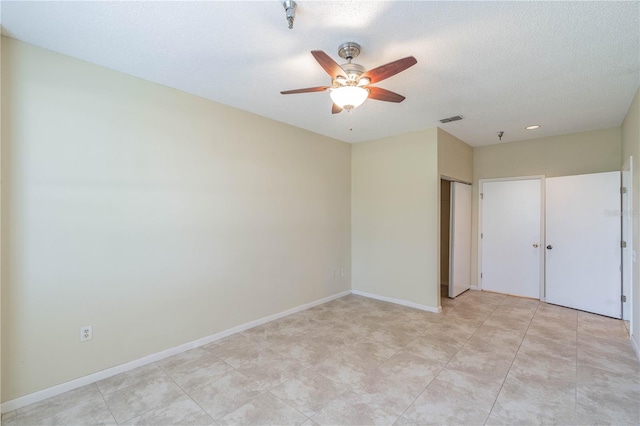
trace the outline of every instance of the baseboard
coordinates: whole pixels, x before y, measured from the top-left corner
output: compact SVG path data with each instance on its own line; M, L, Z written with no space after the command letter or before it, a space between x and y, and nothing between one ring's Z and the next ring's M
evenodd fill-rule
M271 315L243 324L221 332L159 352L113 367L94 373L36 392L0 404L0 412L5 413L61 394L137 368L198 347L249 329L330 301L351 294L351 290L348 290Z
M442 312L442 306L432 307L408 301L378 295L364 292L357 290L352 290L351 293L357 295L370 298L392 303L413 308L429 312L439 313Z
M637 342L636 341L633 336L630 336L631 343L634 350L639 360L640 360L640 349Z
M477 291L481 289L477 286L479 285L470 285L470 290L474 290Z

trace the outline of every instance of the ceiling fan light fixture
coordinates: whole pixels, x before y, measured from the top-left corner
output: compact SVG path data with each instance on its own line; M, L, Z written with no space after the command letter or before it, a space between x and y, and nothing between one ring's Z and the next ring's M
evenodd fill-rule
M342 86L344 87L333 88L330 93L330 97L335 104L344 109L349 110L360 106L367 98L369 94L368 90L362 87L356 86Z

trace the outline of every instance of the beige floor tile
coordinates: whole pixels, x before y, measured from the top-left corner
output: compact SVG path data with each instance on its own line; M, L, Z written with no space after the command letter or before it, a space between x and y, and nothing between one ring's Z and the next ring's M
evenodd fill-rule
M220 418L239 408L255 398L261 393L259 389L254 382L236 371L232 370L218 380L212 383L207 383L194 389L185 389L188 395L216 421Z
M341 425L348 426L352 425L356 426L369 425L390 425L395 422L398 416L388 411L383 407L368 400L352 391L348 391L341 397L335 400L311 419L320 425Z
M418 397L403 415L408 421L420 424L483 424L487 418L501 386L501 382L494 382L486 381L465 373L449 370L443 370Z
M324 360L317 365L313 366L312 370L323 375L323 376L336 383L349 386L359 381L371 371L375 369L375 365L363 365L361 361L342 352L333 352L330 357Z
M0 418L0 424L4 425L5 426L18 426L19 424L17 412L14 409L14 411L3 413Z
M331 351L320 343L311 341L302 341L297 339L295 340L291 340L282 344L272 348L273 351L286 358L293 359L307 367L314 366L330 358L332 351Z
M256 341L245 337L228 343L223 343L218 346L206 347L205 349L225 362L234 368L243 368L281 357L272 350L267 347L263 341Z
M483 342L490 341L493 346L503 347L513 349L517 349L521 344L525 334L523 330L506 329L502 327L494 326L485 323L480 327L468 341L467 344L474 344L474 342Z
M433 379L445 365L446 361L429 360L423 357L408 351L404 350L394 355L394 356L380 365L379 369L385 376L392 376L398 381L403 382L412 389L419 391L425 388Z
M438 323L429 326L421 336L427 336L440 338L444 337L449 339L454 342L461 344L464 344L477 330L480 327L481 323L470 323L453 320L444 317L443 320Z
M157 363L160 368L183 389L196 387L198 383L218 380L232 368L209 351L202 348L198 348L165 359Z
M564 360L576 362L577 357L577 343L575 338L565 340L565 341L553 340L543 337L527 334L521 344L518 352L532 356L552 356Z
M515 357L515 353L511 355L511 350L507 353L502 353L490 348L490 342L485 342L474 347L467 347L466 345L452 358L446 366L446 369L468 374L480 378L484 381L493 382L501 382L505 379Z
M437 362L448 361L461 349L464 343L448 335L443 333L444 334L424 335L420 336L406 346L404 350L418 355L428 360Z
M311 417L339 396L346 391L346 387L333 382L316 372L309 370L305 370L297 373L294 377L272 389L271 392L276 396L307 416Z
M257 388L261 390L266 390L276 386L288 380L296 375L300 371L306 368L304 365L292 359L280 356L253 363L245 367L236 370L252 381Z
M367 338L370 340L383 343L390 347L394 348L396 351L401 349L415 339L420 334L414 331L412 332L397 331L390 329L384 329L378 328L368 334Z
M16 422L21 425L60 425L77 423L80 418L83 424L106 425L115 425L116 422L96 385L92 384L45 400L16 410L17 417ZM2 424L5 425L4 418Z
M543 321L548 321L559 327L577 329L578 311L563 307L544 303L540 303L534 317L534 322Z
M103 396L111 412L117 421L121 423L132 419L154 409L162 407L176 400L185 395L183 391L168 377L156 377L146 380L142 380L128 386L109 392Z
M119 374L97 382L97 386L104 395L127 387L133 385L160 377L166 377L166 374L154 363L149 364L124 373Z
M268 392L258 396L249 402L219 420L218 423L222 425L258 425L262 426L273 425L300 425L308 419L307 417L272 394Z
M609 339L614 338L628 339L628 334L622 321L611 318L584 312L578 312L578 334L592 337Z
M509 376L514 376L524 383L531 383L537 386L541 386L551 388L564 388L567 384L571 384L575 386L577 370L575 358L572 360L563 359L552 356L541 354L532 355L524 352L518 352L509 372Z
M151 426L174 425L187 425L200 426L215 425L214 420L201 409L193 400L186 396L183 396L168 404L148 412L125 423L127 425L146 425Z
M577 334L576 329L563 327L559 326L551 321L532 321L532 322L527 329L526 336L536 337L560 342L577 341Z
M575 396L576 388L575 383L567 383L562 386L556 384L552 387L543 383L536 383L528 381L509 375L505 381L491 412L489 423L532 424L532 425L549 424L570 425L576 423L575 412Z
M640 424L640 375L621 374L590 367L579 367L578 374L577 399L577 419L579 424Z
M579 367L586 366L623 374L640 375L640 364L628 338L622 339L604 339L590 338L579 336L578 341L577 359Z
M422 381L406 380L400 380L393 374L388 371L382 371L377 369L361 379L361 380L351 386L354 391L363 396L368 400L376 403L390 412L400 415L404 412L424 388Z
M365 365L373 365L377 366L392 357L397 351L394 347L379 341L371 340L367 337L364 338L341 350L346 354L361 361Z

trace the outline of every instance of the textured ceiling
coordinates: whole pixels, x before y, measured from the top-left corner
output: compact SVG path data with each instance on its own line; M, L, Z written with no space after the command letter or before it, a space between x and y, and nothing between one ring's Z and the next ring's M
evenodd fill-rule
M289 31L280 1L156 2L21 2L4 0L1 5L3 34L23 41L348 142L358 142L438 126L474 146L497 143L497 131L505 131L503 142L616 126L621 124L640 81L640 2L567 2L299 1L294 29ZM377 85L408 97L401 105L369 100L351 113L331 114L331 101L327 92L282 96L280 90L331 84L329 78L308 52L315 49L323 50L339 62L337 47L348 40L362 44L362 53L355 61L369 69L409 55L415 56L419 64ZM465 116L463 121L440 124L439 119L455 115ZM524 126L539 123L541 129L526 132Z

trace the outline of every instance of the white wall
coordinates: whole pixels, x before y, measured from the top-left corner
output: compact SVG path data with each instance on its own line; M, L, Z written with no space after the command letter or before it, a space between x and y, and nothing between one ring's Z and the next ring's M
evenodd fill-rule
M640 208L640 88L636 93L631 105L621 127L622 143L622 165L629 156L633 156L633 180L632 184L633 194L633 210L632 214L633 230L633 250L640 256L640 220L639 216ZM640 265L637 261L633 266L633 290L632 308L633 310L633 338L637 351L640 347Z
M436 309L439 305L438 256L438 232L439 184L437 145L437 131L433 129L352 145L352 286L354 290L413 303Z
M2 39L2 69L2 399L6 401L318 299L350 289L349 277L332 279L331 269L350 268L350 145L13 40ZM79 327L93 324L94 340L79 344Z

